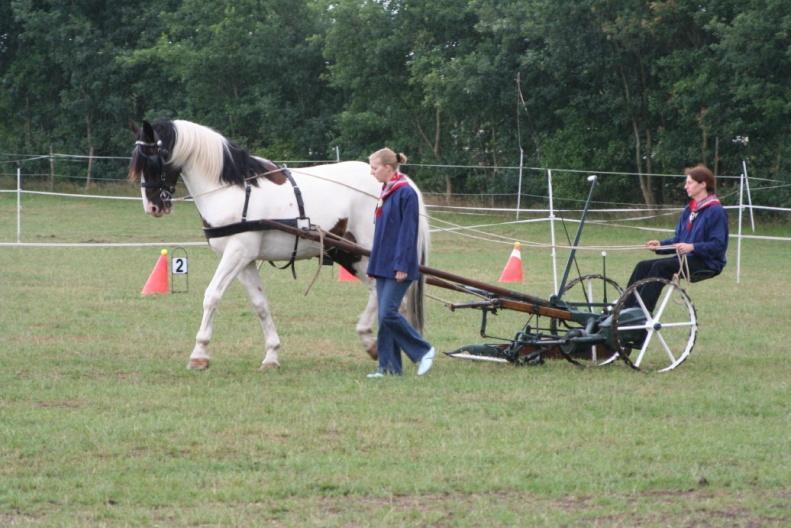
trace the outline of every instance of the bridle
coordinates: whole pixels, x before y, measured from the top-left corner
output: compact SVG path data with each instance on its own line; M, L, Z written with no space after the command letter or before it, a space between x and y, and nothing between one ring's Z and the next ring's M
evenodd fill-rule
M156 139L156 142L148 142L137 140L135 144L139 154L145 158L150 168L152 165L158 176L152 181L147 181L144 174L139 187L146 189L157 189L161 192L159 196L163 203L168 205L172 202L172 197L174 193L178 175L170 181L168 181L164 158L170 154L168 150L164 147L161 139ZM156 149L155 153L149 154L145 152L145 148L152 149Z

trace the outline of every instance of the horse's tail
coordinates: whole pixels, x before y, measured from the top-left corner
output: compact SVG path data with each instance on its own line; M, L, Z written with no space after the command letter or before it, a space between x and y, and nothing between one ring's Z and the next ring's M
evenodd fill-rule
M406 304L407 312L407 317L418 332L423 333L425 320L424 313L424 301L425 279L421 273L419 278L408 291ZM430 241L430 233L427 214L422 194L413 181L412 186L415 190L417 194L419 206L419 213L417 247L418 259L421 265L428 265L428 261Z

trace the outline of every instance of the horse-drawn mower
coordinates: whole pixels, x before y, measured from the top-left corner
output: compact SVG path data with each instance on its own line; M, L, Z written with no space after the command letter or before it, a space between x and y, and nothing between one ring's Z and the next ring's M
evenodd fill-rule
M512 338L495 338L501 342L467 345L448 353L450 357L521 364L542 363L547 356L561 356L579 366L605 366L620 358L634 369L665 372L674 369L688 357L694 345L697 332L696 311L687 293L678 283L659 278L650 278L635 283L625 290L605 274L582 275L567 283L597 178L590 176L591 186L558 292L547 300L426 269L427 283L477 296L481 300L449 305L451 310L476 309L481 311L480 335L487 339L488 316L502 310L513 310L530 314L522 328ZM664 290L653 312L647 309L640 292L655 286ZM704 277L691 277L692 281Z
M688 357L695 342L697 323L694 306L686 292L675 283L661 279L648 279L636 283L623 292L615 282L602 275L585 275L572 282L557 295L545 300L514 292L456 284L429 277L427 283L473 294L483 298L478 301L449 305L451 310L476 309L481 311L481 337L492 338L487 332L488 316L502 310L513 310L530 314L523 327L512 338L495 338L501 342L467 345L447 354L451 357L522 364L542 363L546 356L561 356L579 366L605 366L620 358L633 368L651 371L667 371L676 367ZM653 313L647 310L640 296L640 289L653 281L661 282L665 292Z

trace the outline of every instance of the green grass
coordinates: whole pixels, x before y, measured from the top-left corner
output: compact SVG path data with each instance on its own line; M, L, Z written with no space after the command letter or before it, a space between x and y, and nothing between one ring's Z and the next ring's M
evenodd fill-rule
M791 318L785 243L744 241L741 284L735 282L735 241L729 253L730 265L720 277L689 288L702 325L691 359L669 374L647 376L619 365L582 371L561 360L534 367L470 363L441 356L429 375L372 381L364 375L375 367L359 345L353 326L366 298L361 287L337 282L328 267L307 297L303 294L316 268L315 260L298 264L298 281L265 265L261 270L283 343L280 370L261 373L263 340L241 287L233 285L223 300L215 325L212 368L203 374L185 370L200 316L203 291L218 261L207 248L190 248L190 291L184 294L143 298L138 294L159 253L155 248L60 249L0 247L0 526L591 526L788 526L791 516L789 505L788 322ZM91 201L25 196L22 240L43 242L200 240L199 220L192 204L178 204L172 216L158 220L143 215L139 202ZM432 266L489 282L496 281L510 248L438 233L433 243ZM443 351L480 341L476 313L450 311L429 299L427 337ZM526 248L523 254L527 283L515 287L536 296L548 297L552 282L548 250ZM583 238L584 244L638 244L648 233L590 225ZM623 284L641 252L609 252L607 272ZM0 241L15 239L15 197L0 194ZM546 224L491 229L523 240L548 241ZM509 336L524 322L521 314L505 313L493 320L493 332ZM595 252L581 254L583 272L600 272L600 256ZM446 300L462 297L430 287L429 292ZM482 223L480 218L452 217L455 222ZM791 230L774 224L773 233L788 235Z

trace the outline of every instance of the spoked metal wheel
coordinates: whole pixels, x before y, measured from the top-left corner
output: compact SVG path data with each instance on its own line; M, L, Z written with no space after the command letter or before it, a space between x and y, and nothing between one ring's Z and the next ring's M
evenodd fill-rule
M665 372L673 369L687 359L694 345L698 326L695 308L686 291L668 280L657 278L649 278L637 282L628 288L613 309L612 324L612 339L614 346L625 362L635 369L659 372ZM661 289L661 293L653 310L648 310L643 298L651 288Z
M590 274L581 276L569 282L562 291L562 299L571 309L593 313L601 314L610 312L624 291L614 280L599 274Z
M562 291L562 300L573 310L602 315L611 313L617 301L623 293L623 288L613 280L600 274L590 274L581 276L568 283ZM569 361L580 366L602 366L610 364L618 358L619 354L603 344L580 347L560 347L563 356ZM566 325L565 321L560 321L559 324ZM572 328L571 332L576 332Z

